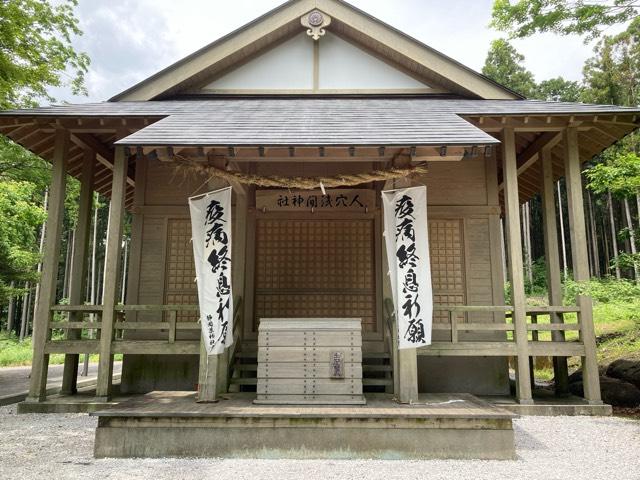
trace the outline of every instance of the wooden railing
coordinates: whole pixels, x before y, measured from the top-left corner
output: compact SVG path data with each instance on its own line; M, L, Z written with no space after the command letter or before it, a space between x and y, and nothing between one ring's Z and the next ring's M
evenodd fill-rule
M433 323L433 333L443 331L451 333L447 342L435 337L431 345L419 348L416 353L425 356L508 356L516 354L515 336L517 332L511 318L514 307L506 305L491 306L435 305L433 311L447 313L448 323ZM579 338L575 341L566 341L565 332L580 332L580 309L575 306L538 306L526 308L527 325L529 353L536 356L572 356L584 354L584 347ZM384 301L385 307L387 336L391 338L392 347L397 345L397 329L395 325L395 311L392 300L388 298ZM480 322L467 321L469 315L475 313L502 314L505 322L493 321ZM504 332L504 337L488 340L466 335L461 336L461 332ZM551 341L543 341L540 337L540 332L552 332ZM576 314L577 322L565 323L566 314ZM549 323L540 323L541 317L549 317ZM393 353L398 348L392 348Z
M179 311L198 313L198 305L119 305L115 308L116 316L112 346L112 353L133 354L199 354L201 336L193 334L193 338L179 339L179 332L199 332L201 328L200 322L183 322L177 321ZM102 305L56 305L51 308L52 313L63 313L69 316L93 314L98 321L51 321L48 328L52 331L57 330L94 331L99 332L96 339L88 338L56 340L47 341L45 353L99 353L99 340L102 327L101 319ZM235 306L234 319L234 340L233 347L234 351L241 331L239 327L242 309L242 297L234 299ZM127 338L126 332L139 332L148 331L166 332L168 338L162 339ZM143 312L160 314L161 320L155 321L127 321L127 314L138 314ZM234 355L231 351L230 359Z

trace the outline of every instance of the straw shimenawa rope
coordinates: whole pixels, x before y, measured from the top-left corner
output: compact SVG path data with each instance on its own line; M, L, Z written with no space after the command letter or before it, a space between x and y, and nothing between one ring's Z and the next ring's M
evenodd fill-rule
M427 173L426 165L420 165L404 168L391 168L387 170L376 170L366 173L342 174L331 176L295 177L273 176L262 176L233 171L222 170L213 166L199 163L175 155L175 159L179 160L178 167L181 171L207 176L209 180L217 177L225 180L264 187L292 188L306 190L317 189L321 183L326 188L352 186L370 182L392 180Z

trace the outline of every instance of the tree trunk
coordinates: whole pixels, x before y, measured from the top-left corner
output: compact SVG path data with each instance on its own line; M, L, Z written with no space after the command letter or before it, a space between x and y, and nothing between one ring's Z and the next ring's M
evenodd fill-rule
M11 295L8 306L7 317L7 331L10 335L14 327L15 307L15 296ZM15 281L11 281L10 286L11 290L15 288Z
M94 194L94 214L93 223L92 244L91 265L90 267L91 271L90 294L89 302L91 305L95 305L96 297L96 265L97 243L98 209L96 200L98 194ZM89 360L90 354L85 354L83 364L82 376L88 376ZM96 313L91 313L89 317L91 322L96 322ZM93 338L94 334L93 330L88 331L89 338Z
M71 260L73 240L73 229L70 229L67 234L67 241L65 257L65 261L63 278L62 291L62 298L68 299L68 289L70 276Z
M123 260L122 267L122 273L121 296L121 304L125 305L126 293L127 269L128 255L128 249L129 243L127 239L125 239L124 244Z
M601 220L602 237L604 246L605 266L606 275L610 275L610 269L611 259L610 246L607 234L606 233L606 223L604 215Z
M619 256L618 244L617 239L617 231L615 225L615 219L613 209L613 201L612 196L610 192L608 192L608 205L610 224L612 243L613 254L615 267L615 273L617 279L621 279L621 272L618 260Z
M596 224L593 203L591 193L587 188L587 197L589 216L589 222L591 233L591 245L593 264L593 270L592 274L598 278L602 277L601 276L600 267L600 258L598 246L598 240Z
M33 318L34 310L32 309L33 301L33 297L31 289L29 291L27 305L27 312L26 331L26 335L30 334L31 330L30 326L34 325L33 324Z
M503 281L506 282L508 281L507 275L508 276L506 251L505 238L504 218L500 218L501 236L501 243L502 257L503 277Z
M43 253L44 246L44 242L46 230L46 219L42 224L40 233L39 246L39 254L41 258ZM39 279L35 289L35 296L34 294L36 308L33 310L37 310L37 305L39 301L40 287L40 281ZM47 211L48 207L48 188L45 189L43 204L44 211ZM42 270L42 260L38 263L37 270L39 277Z
M531 222L531 218L530 201L525 204L526 219L527 237L527 256L528 270L529 280L531 287L533 284L533 260L532 245Z
M22 308L21 317L21 324L19 341L22 342L28 334L28 328L27 324L28 320L28 305L30 285L28 281L25 284L25 292L23 296Z
M632 221L630 208L628 198L624 197L624 207L627 224L629 231L630 247L631 253L634 258L633 268L634 272L634 276L636 283L640 283L640 269L636 261L637 247L636 247L634 226Z
M564 223L564 219L561 190L560 183L558 180L557 186L558 196L559 218L560 229L561 245L563 264L563 276L565 281L567 280L568 276L567 253L566 248L565 230Z

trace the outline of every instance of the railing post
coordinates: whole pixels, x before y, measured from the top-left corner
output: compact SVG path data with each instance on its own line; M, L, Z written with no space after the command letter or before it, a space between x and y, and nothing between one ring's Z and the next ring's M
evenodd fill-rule
M93 188L95 153L87 149L83 158L83 166L81 176L81 186L79 200L78 220L75 232L69 291L69 305L81 305L84 299L88 262L87 262L91 224L91 216L93 200ZM79 354L66 354L65 358L61 394L69 395L76 394ZM66 338L70 340L76 340L81 338L81 329L67 330ZM83 316L82 312L70 312L70 321L76 321Z
M447 313L449 314L449 318L451 329L451 342L453 343L457 343L458 341L458 337L457 318L456 313L451 310Z
M115 309L118 296L118 285L123 224L123 220L125 205L126 183L128 167L128 157L123 146L116 146L114 158L113 181L109 214L106 251L102 315L98 377L96 391L96 397L102 400L108 400L111 396L113 361L112 343L114 332Z
M541 156L543 182L542 186L543 224L547 282L548 286L548 297L550 306L561 306L563 299L556 215L553 167L551 152L550 148L544 147ZM553 362L555 390L556 394L565 395L569 392L568 387L568 371L567 358L555 356ZM550 322L553 324L564 323L563 317L556 312L550 312ZM563 342L565 338L564 331L552 331L551 335L554 342Z
M49 327L51 318L51 309L56 299L56 290L61 237L63 225L65 192L66 192L66 175L70 137L69 131L62 129L56 129L53 159L53 167L46 227L46 241L44 245L42 275L40 281L40 290L34 318L34 330L32 339L33 347L33 357L29 393L26 401L44 401L46 397L46 390L49 356L45 351L46 342L50 337Z
M528 335L525 310L526 304L524 285L524 275L522 255L522 246L521 229L519 215L519 203L518 180L515 140L515 133L513 127L505 127L503 131L503 141L502 145L503 167L504 198L506 218L508 262L509 278L511 282L512 292L514 335L517 351L516 374L516 395L519 402L523 404L532 404L532 398L528 352Z
M530 372L531 386L532 392L535 388L535 357L531 356L529 358ZM532 339L535 342L539 340L539 335L538 330L533 329L531 333ZM531 315L531 324L535 326L538 322L537 321L537 314L533 313Z
M573 274L575 282L585 282L590 280L585 221L578 143L578 131L576 127L568 127L564 133L565 159L565 170L570 229ZM592 404L601 404L601 398L596 346L592 312L592 301L590 297L583 295L577 295L577 305L580 309L579 316L580 332L585 352L582 361L584 396Z
M168 342L171 343L175 343L176 339L176 332L177 312L175 311L171 311L169 312L168 313L169 331L169 335Z

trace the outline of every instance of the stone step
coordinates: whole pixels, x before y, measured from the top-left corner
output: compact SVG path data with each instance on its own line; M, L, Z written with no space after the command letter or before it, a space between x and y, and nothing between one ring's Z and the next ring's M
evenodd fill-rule
M393 385L393 380L389 378L390 379L384 378L363 378L362 381L363 386L389 386Z

